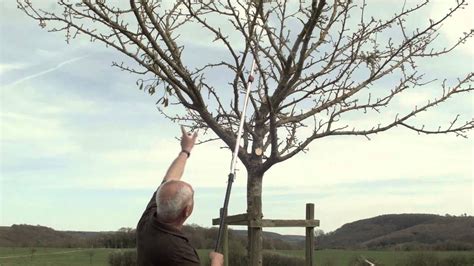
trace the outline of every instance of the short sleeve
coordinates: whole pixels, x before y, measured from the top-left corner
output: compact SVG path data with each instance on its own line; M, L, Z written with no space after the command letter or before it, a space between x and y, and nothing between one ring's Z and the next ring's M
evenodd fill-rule
M139 221L137 228L140 227L144 220L151 215L153 215L156 210L157 206L156 201L156 194L161 185L167 181L166 179L163 179L162 183L160 185L157 189L153 194L146 207Z
M155 191L152 196L143 213L141 217L137 226L137 230L138 228L139 230L148 216L153 215L156 210L157 207L155 197L156 199L156 191Z
M178 265L195 266L200 266L200 262L199 257L196 251L187 241L185 245L181 245L176 251L178 251L175 253L176 259L176 263L178 263Z

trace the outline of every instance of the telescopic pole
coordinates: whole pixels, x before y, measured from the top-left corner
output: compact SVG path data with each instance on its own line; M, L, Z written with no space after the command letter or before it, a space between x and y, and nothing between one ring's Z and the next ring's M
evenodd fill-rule
M242 137L248 103L252 84L254 80L254 74L257 62L256 61L256 53L255 51L253 60L249 77L246 86L246 93L238 131L235 145L232 157L230 168L230 172L228 176L228 180L226 192L224 201L224 205L220 214L220 221L218 235L214 251L219 252L221 248L221 244L225 222L225 218L227 215L228 205L232 187L235 177L235 170L238 157L238 153L240 148L240 142ZM250 0L258 4L257 9L262 8L263 3L268 2L272 2L272 0ZM257 40L258 41L263 33L264 29L262 28Z
M254 73L256 65L256 60L254 57L251 69L247 84L245 99L239 127L230 167L230 172L228 176L228 181L227 186L224 203L223 210L220 215L220 221L218 235L215 248L215 250L217 253L220 249L223 232L229 201L232 186L235 176L235 170L238 157L238 152L240 147L240 143L243 131L248 103L252 84L254 79L253 73Z

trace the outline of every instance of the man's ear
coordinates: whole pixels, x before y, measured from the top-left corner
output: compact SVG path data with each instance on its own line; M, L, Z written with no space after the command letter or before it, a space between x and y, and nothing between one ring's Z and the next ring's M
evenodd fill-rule
M184 208L183 213L184 217L187 218L191 215L192 211L192 209L190 205L188 205Z

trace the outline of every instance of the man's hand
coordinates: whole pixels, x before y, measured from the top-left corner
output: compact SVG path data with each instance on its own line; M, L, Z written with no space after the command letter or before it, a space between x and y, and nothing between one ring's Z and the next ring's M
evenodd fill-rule
M187 132L183 126L181 126L182 135L181 140L181 146L182 150L189 152L192 150L198 136L197 131L193 133Z
M224 256L220 253L212 251L212 252L209 253L209 257L211 261L211 266L222 266L224 263Z
M181 150L177 158L173 161L166 174L164 178L166 180L180 180L183 174L187 158L188 158L191 151L194 145L197 138L197 132L194 132L194 134L186 132L183 126L181 126L182 135L181 140Z

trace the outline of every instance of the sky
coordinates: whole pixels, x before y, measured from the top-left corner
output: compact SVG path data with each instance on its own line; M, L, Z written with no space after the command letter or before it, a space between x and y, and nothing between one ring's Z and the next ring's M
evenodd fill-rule
M42 225L61 230L108 231L126 227L134 228L149 199L161 180L171 162L179 153L179 126L161 116L154 105L157 99L139 90L135 83L138 77L111 67L112 61L124 60L118 53L99 44L81 40L66 44L63 35L48 33L17 9L14 1L0 0L0 225L25 224ZM315 217L321 221L320 229L326 232L333 231L346 223L379 215L402 213L464 214L473 215L473 133L467 139L450 135L419 135L400 127L388 132L372 136L370 141L363 137L333 137L314 142L309 151L274 167L266 173L263 183L263 218L282 219L304 219L306 203L315 203ZM184 179L195 187L195 209L188 222L209 228L223 202L231 154L219 141L195 146L186 168ZM474 70L472 42L426 65L427 73L452 80ZM456 97L420 117L430 125L445 124L459 112L465 121L473 118L474 99L472 93ZM440 45L453 43L461 32L474 28L471 6L444 25L439 39ZM230 202L229 215L246 212L246 173L240 163ZM400 106L411 107L440 89L431 86L427 91L412 91L399 101ZM424 13L425 18L438 16L449 6L448 1L435 1ZM193 63L213 53L214 48L188 44L189 50L200 49L198 55L189 59ZM399 8L398 1L386 0L367 1L368 5ZM267 229L285 234L305 234L302 228ZM55 1L41 3L53 7Z

